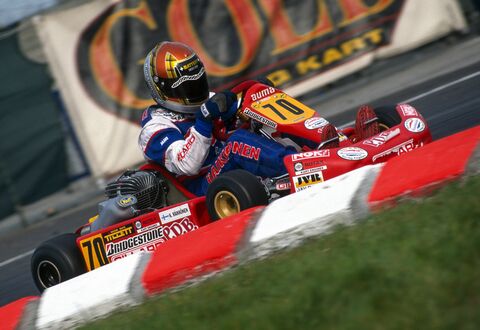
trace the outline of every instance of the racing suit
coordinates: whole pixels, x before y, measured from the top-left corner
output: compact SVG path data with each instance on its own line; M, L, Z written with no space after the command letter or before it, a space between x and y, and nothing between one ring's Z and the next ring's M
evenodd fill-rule
M180 178L184 186L194 194L198 196L205 195L209 185L216 176L227 171L240 168L260 177L274 177L286 173L286 169L283 163L283 156L296 152L294 148L286 147L274 141L268 140L244 129L238 129L225 141L219 141L212 137L212 125L197 119L194 115L175 112L155 104L144 111L141 122L142 129L139 136L139 145L146 160L162 165L166 170Z

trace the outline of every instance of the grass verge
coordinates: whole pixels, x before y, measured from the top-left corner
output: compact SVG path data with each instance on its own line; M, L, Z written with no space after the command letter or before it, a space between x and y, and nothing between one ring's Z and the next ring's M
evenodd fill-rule
M480 327L480 175L465 182L451 184L432 196L419 202L412 201L403 203L397 207L375 215L352 227L340 228L332 234L308 241L300 247L274 256L266 260L249 263L198 285L179 292L162 295L149 300L144 304L127 312L119 313L86 326L82 329L323 329L460 329L474 329Z

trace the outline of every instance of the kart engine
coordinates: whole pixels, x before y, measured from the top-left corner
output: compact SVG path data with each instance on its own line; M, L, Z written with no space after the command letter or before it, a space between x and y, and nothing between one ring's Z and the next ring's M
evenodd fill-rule
M168 205L167 197L168 189L167 184L160 174L152 171L132 171L125 171L120 177L106 186L105 191L107 199L106 201L99 203L99 214L97 219L91 224L90 229L92 231L100 229L130 218L137 216L148 211L161 208Z
M119 196L124 196L133 195L137 201L134 207L139 213L146 210L161 208L167 206L167 196L168 188L166 182L160 175L152 171L126 171L115 181L107 185L105 189L106 196L110 199Z

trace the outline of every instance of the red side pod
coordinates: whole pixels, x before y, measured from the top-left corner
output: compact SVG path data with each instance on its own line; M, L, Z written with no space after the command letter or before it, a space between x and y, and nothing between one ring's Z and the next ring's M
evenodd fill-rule
M256 218L255 213L264 207L256 207L244 211L236 215L220 220L179 237L166 242L154 252L142 276L142 282L147 293L152 294L159 293L165 290L182 284L187 281L206 274L224 269L235 264L237 260L236 253L248 230L250 223Z
M405 155L391 159L387 162L378 176L370 194L368 200L372 207L376 207L381 204L391 201L396 198L406 194L410 194L417 195L425 191L429 188L442 184L465 173L470 158L479 144L480 138L480 126L475 127L442 139L415 150Z
M0 307L0 328L4 330L13 330L18 328L20 324L23 315L26 307L32 301L39 299L39 296L29 296L17 300L8 304L4 306Z

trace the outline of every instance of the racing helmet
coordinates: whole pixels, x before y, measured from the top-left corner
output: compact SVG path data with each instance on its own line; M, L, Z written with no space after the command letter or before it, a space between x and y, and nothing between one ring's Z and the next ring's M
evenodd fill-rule
M144 63L144 76L153 98L157 103L171 110L184 113L195 113L199 106L205 102L209 96L209 89L206 72L203 64L197 55L191 48L184 44L179 42L161 42L154 47L148 54Z

